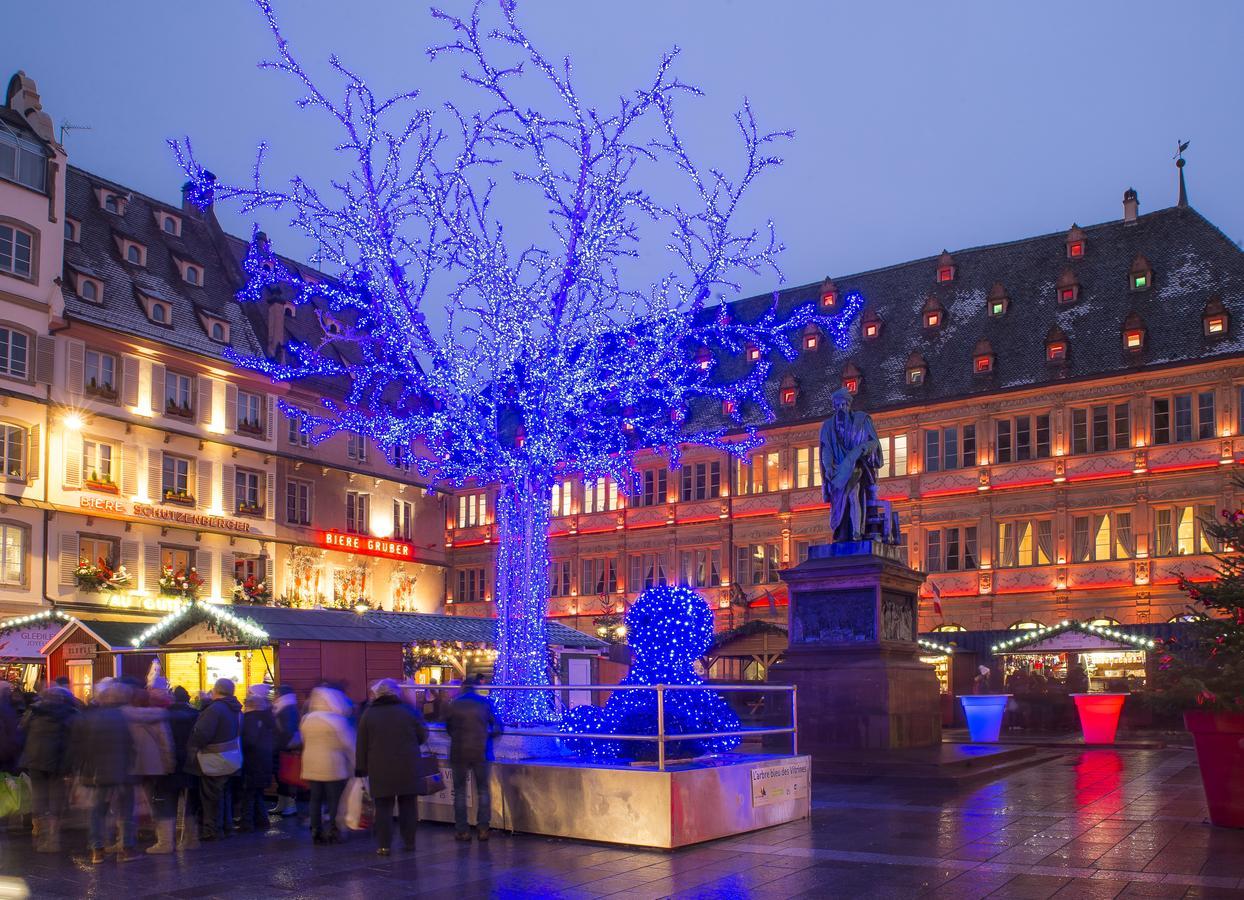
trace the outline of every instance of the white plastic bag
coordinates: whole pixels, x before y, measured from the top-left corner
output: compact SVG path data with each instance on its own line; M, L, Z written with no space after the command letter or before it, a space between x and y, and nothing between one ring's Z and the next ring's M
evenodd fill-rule
M342 799L340 806L344 827L348 829L357 831L370 829L374 815L374 806L369 795L367 778L352 777L347 784Z

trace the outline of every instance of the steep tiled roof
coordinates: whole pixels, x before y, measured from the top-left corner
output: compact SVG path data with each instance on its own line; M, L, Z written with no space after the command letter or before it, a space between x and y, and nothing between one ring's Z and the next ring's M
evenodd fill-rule
M242 353L262 353L262 345L234 296L240 280L232 257L218 249L219 227L212 221L133 192L113 182L71 167L66 178L66 214L81 223L79 242L65 244L66 268L97 276L104 284L102 303L89 302L76 295L74 278L64 279L66 318L90 323L212 357L223 358L224 345L211 340L203 327L199 312L230 323L230 346ZM172 327L150 321L139 297L143 292L172 302ZM147 255L145 268L124 262L116 238L121 235L145 246ZM123 216L110 213L100 207L95 188L105 187L128 199ZM193 286L183 281L176 259L197 263L204 271L202 286ZM180 236L162 231L154 215L157 210L169 212L181 220Z
M1101 377L1184 362L1238 356L1244 352L1244 253L1194 209L1173 207L1143 215L1130 224L1120 220L1083 228L1084 257L1067 259L1067 231L1001 244L953 251L954 280L936 284L937 256L853 275L832 275L839 297L859 291L865 299L864 313L851 325L849 347L838 350L829 339L790 363L778 360L768 391L779 423L825 418L845 364L852 362L861 372L857 408L881 410L1032 387L1051 382ZM1212 340L1203 336L1202 312L1212 295L1218 295L1232 319L1226 336ZM1125 352L1122 338L1123 322L1133 312L1143 320L1148 332L1142 352ZM1054 325L1067 335L1067 360L1060 366L1046 363L1045 342ZM781 292L780 310L819 299L819 282ZM1131 291L1128 272L1139 255L1152 265L1152 286L1146 291ZM927 379L918 387L906 384L905 365L913 351L923 356L928 366ZM973 351L980 340L987 340L996 357L992 373L973 373ZM1068 269L1080 286L1077 302L1060 305L1054 286ZM745 321L759 315L773 300L767 295L734 303L734 314ZM943 325L925 330L920 313L932 297L946 311ZM1010 301L1005 315L990 317L985 298L1000 283ZM796 380L799 398L791 408L779 405L778 386L788 374ZM700 426L720 418L720 408L706 402L694 409L690 424ZM882 319L879 337L863 340L859 320L874 313ZM720 371L731 378L747 368L745 359L722 361Z

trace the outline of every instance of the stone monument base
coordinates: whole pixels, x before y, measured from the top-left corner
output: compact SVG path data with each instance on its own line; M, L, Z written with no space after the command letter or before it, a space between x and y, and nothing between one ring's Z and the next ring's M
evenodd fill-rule
M816 762L852 750L896 750L935 746L941 743L940 693L933 667L919 661L916 637L917 594L925 576L903 565L893 547L868 541L811 548L808 561L781 574L790 590L790 646L782 660L771 669L770 681L797 685L798 740L801 752L810 753Z

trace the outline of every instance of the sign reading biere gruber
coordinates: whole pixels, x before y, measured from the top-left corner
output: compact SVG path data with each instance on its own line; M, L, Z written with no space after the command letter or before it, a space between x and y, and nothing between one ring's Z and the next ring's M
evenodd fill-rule
M407 542L361 535L342 533L334 531L318 532L318 543L320 547L371 556L402 560L412 560L415 556L413 544Z
M808 797L809 760L803 759L785 763L754 768L751 772L752 802L753 807L769 805Z

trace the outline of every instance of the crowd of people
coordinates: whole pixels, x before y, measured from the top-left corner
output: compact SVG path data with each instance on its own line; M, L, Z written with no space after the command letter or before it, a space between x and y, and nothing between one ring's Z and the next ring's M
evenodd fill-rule
M154 672L147 682L125 677L101 680L86 704L75 698L63 678L29 698L0 681L0 773L27 773L31 784L31 825L36 852L61 852L63 827L71 809L88 813L87 848L95 865L113 856L121 862L139 859L138 822L149 818L154 841L144 852L158 855L193 849L236 832L268 831L271 816L298 816L300 798L306 798L306 822L315 845L335 844L342 839L341 800L351 778L363 779L374 807L372 828L380 855L391 853L395 818L405 849L415 848L418 800L430 764L424 749L430 730L397 681L387 678L372 684L367 701L356 706L338 685L323 684L311 690L304 705L289 686L252 685L239 703L234 682L222 678L193 705L187 691ZM490 769L493 740L502 732L490 701L476 691L477 681L468 678L442 716L450 741L456 839L471 841L466 789L473 778L477 798L475 836L488 841L491 818ZM269 809L267 795L275 790L276 804Z

